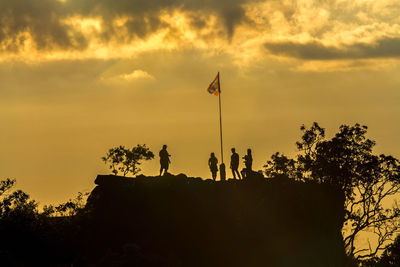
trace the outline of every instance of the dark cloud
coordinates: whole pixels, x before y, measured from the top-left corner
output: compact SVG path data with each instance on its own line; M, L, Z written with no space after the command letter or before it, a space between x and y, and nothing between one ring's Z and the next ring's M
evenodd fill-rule
M213 0L136 0L70 0L68 3L70 9L85 14L93 14L100 15L106 18L112 18L117 16L126 15L135 17L139 17L146 26L146 27L155 28L160 25L160 22L155 20L151 22L148 18L158 14L164 10L168 10L179 9L185 11L191 11L200 12L204 15L211 14L216 14L223 22L229 37L233 34L235 26L241 22L245 17L242 5L251 2L256 2L260 0L221 0L217 1Z
M218 1L210 0L91 0L69 0L64 3L54 0L0 0L0 43L5 51L16 51L23 46L24 40L22 33L29 32L38 49L50 49L54 48L71 49L82 49L86 47L89 37L76 32L72 27L62 23L62 19L75 15L82 16L93 16L102 18L102 31L101 36L105 42L115 37L118 30L113 27L112 22L115 18L124 17L128 19L123 26L128 30L122 41L129 41L134 38L143 38L161 28L166 26L160 19L160 14L164 11L182 10L196 14L193 21L204 21L209 14L217 15L225 29L225 34L229 39L233 36L235 27L245 19L243 4L260 0L222 0ZM205 23L197 23L196 27L204 27Z
M370 44L362 43L358 43L346 46L340 48L331 46L325 46L318 42L311 42L303 44L292 42L265 43L264 46L272 54L308 60L325 60L346 59L381 58L400 57L400 38L392 38L388 37L380 39L375 42Z
M38 49L59 48L65 49L70 48L78 49L84 47L86 44L84 37L80 34L72 31L69 27L61 23L60 19L64 17L64 12L60 3L56 1L52 0L28 1L30 0L15 0L11 1L5 0L0 0L0 44L4 45L6 51L16 51L23 45L25 38L22 33L29 32Z

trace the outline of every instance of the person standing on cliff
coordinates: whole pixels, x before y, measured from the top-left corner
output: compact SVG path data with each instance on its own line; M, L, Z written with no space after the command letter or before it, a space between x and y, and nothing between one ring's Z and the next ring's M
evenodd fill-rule
M232 152L230 165L231 171L232 169L233 178L236 179L236 174L238 175L238 179L242 179L241 178L240 174L238 170L239 162L239 157L238 153L235 152L235 148L232 148L231 150Z
M250 171L252 170L252 164L253 162L252 153L251 149L247 149L247 155L244 156L244 162L247 170Z
M170 162L170 158L168 157L172 156L167 152L167 145L163 145L162 151L161 149L159 153L160 160L160 164L161 166L160 171L160 175L161 177L163 170L164 172L163 176L164 175L167 173L169 166Z
M245 167L242 171L242 175L243 179L244 177L248 178L248 177L252 171L252 164L253 162L252 153L251 149L247 149L247 154L243 157L244 161Z
M215 181L217 176L218 168L218 159L216 158L214 153L211 153L210 157L208 161L208 163L210 170L211 171L213 180Z

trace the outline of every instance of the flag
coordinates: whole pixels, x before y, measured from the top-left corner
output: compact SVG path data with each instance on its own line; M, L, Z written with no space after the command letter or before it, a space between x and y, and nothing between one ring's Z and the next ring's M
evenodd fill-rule
M209 86L207 89L207 90L210 94L214 94L214 95L218 96L220 92L219 83L219 72L213 81Z

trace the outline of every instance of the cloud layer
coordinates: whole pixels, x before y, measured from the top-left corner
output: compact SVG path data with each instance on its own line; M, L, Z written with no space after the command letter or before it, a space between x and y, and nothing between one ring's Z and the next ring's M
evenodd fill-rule
M399 55L400 31L400 3L396 0L373 1L369 0L329 0L325 1L311 0L223 0L219 1L203 0L45 0L38 1L22 0L0 0L0 61L10 60L37 61L67 59L112 59L133 57L148 51L194 48L216 54L222 51L234 57L236 62L244 62L266 60L270 57L305 61L314 60L325 61L390 58L397 59Z
M296 58L306 60L328 60L359 59L382 58L396 58L400 57L400 38L383 38L371 43L357 43L350 45L346 45L342 47L328 46L318 42L310 42L302 44L303 43L289 42L265 43L265 47L273 54Z
M201 0L150 0L146 1L136 0L69 0L65 1L47 0L40 1L18 0L12 1L0 0L0 20L1 26L0 35L1 51L15 51L24 47L26 39L30 37L37 49L59 48L64 49L85 49L89 41L90 35L85 36L75 28L63 21L71 17L94 18L99 20L102 26L99 35L105 43L118 36L118 31L124 28L126 33L125 40L129 41L135 38L144 38L160 29L168 26L161 18L162 14L180 11L190 13L192 26L200 30L207 25L206 21L210 15L214 15L219 19L228 38L233 35L235 27L245 19L243 5L249 2L257 2L257 0L225 0L221 1Z
M86 41L84 36L75 31L66 25L62 24L61 19L67 15L63 7L62 3L52 0L35 1L19 0L12 1L0 0L0 46L2 51L11 52L20 50L25 46L28 38L34 43L36 48L40 50L53 48L55 47L65 49L73 48L78 49L85 47Z

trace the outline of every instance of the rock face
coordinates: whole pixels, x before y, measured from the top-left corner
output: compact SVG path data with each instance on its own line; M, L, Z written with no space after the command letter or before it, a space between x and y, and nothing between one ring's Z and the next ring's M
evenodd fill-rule
M214 182L197 178L189 178L182 174L177 176L124 178L115 176L98 176L95 181L97 186L92 192L87 203L87 218L82 228L82 246L85 250L85 258L96 265L113 266L270 266L274 267L315 266L346 266L346 261L341 234L344 215L343 210L344 198L343 194L328 186L312 183L295 182L291 180L267 179L254 178L243 181L230 180L225 182Z

